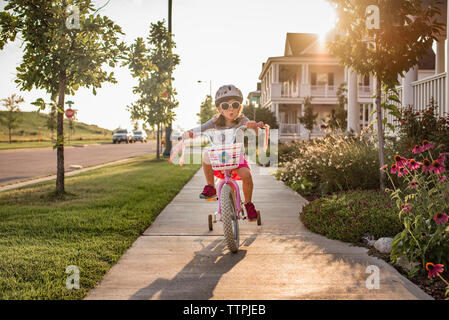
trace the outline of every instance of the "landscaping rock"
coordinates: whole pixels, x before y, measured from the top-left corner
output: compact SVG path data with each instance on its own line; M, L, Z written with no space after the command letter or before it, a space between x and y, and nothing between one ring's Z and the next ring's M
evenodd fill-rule
M408 259L403 255L397 259L396 264L402 268L409 271L414 267L415 267L420 264L416 263L410 263Z
M379 252L384 253L390 253L392 249L391 247L393 240L393 238L384 237L377 240L374 244L374 246Z
M369 233L365 233L363 237L362 238L363 243L364 243L370 246L374 246L374 245L376 241L375 237Z

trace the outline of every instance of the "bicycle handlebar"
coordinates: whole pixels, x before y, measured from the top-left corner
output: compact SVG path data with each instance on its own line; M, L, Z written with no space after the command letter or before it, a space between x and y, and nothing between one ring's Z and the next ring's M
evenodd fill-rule
M175 155L180 151L178 150L182 148L182 152L180 162L180 166L183 166L184 157L185 149L185 140L189 140L187 139L182 138L181 142L176 146L169 160L169 163L171 163ZM258 128L264 128L265 126L266 132L266 133L264 141L264 152L266 152L268 145L269 127L270 129L269 125L265 125L261 122L258 122L257 125ZM244 124L234 129L234 132L232 141L235 142L235 139L238 131L244 129L248 129L248 126ZM206 132L200 132L199 135L206 135L208 138L211 144L214 145L214 142L211 135L208 131L204 131ZM215 130L218 131L222 131L227 130L229 129L225 129L221 130Z

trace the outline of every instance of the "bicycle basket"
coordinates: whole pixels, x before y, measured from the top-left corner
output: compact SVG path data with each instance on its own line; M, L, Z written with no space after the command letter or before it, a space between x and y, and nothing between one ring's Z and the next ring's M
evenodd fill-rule
M217 171L228 170L234 169L239 167L240 157L242 155L243 145L244 144L239 143L235 144L217 146L213 146L208 148L208 152L211 165L212 165L212 169Z

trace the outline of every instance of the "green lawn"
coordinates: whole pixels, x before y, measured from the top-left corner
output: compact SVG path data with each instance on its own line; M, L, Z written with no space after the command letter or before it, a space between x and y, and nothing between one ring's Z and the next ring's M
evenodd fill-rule
M69 194L62 200L56 200L51 196L55 186L55 181L47 182L0 194L0 299L81 299L99 282L111 267L149 225L199 168L199 165L176 166L165 161L155 161L152 156L144 156L129 161L124 164L113 165L66 178L66 190ZM68 265L77 265L80 271L80 290L68 290L65 286L67 275L65 271Z

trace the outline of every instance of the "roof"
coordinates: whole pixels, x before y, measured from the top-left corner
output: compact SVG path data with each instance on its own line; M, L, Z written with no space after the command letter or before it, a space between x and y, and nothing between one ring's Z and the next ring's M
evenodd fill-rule
M308 47L319 39L319 37L317 34L305 33L287 33L286 41L285 45L284 56L300 56L303 51Z

